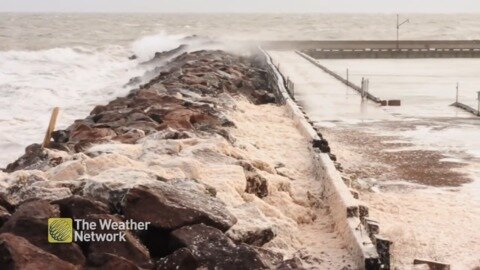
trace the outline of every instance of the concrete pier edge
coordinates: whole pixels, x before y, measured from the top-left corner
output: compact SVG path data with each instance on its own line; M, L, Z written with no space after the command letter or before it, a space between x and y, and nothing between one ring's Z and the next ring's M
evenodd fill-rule
M310 62L321 69L328 74L332 76L341 82L345 84L359 93L362 94L362 88L358 86L349 81L346 80L336 73L332 71L326 67L317 62L316 59L313 58L299 51L295 51L296 53ZM367 93L364 93L366 98L378 104L382 104L383 100L375 96L370 93L366 92Z
M459 108L476 116L479 116L480 118L480 111L477 110L465 104L458 102L454 102L454 103L450 105Z
M294 120L297 127L302 133L307 138L311 141L311 154L316 166L316 178L322 184L324 200L327 202L332 216L335 222L337 231L342 237L346 243L349 250L355 258L357 266L361 269L390 269L390 264L389 249L391 242L378 234L379 230L377 223L368 219L368 208L361 202L354 198L350 189L344 182L340 174L327 153L321 153L319 149L313 147L314 142L322 140L313 127L308 121L299 107L291 98L285 86L285 81L282 74L275 66L269 54L261 48L259 48L264 59L270 84L275 91L277 96L288 109L290 117Z

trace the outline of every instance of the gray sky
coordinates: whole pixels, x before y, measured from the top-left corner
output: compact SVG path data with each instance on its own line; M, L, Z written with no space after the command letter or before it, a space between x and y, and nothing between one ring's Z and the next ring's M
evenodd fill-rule
M118 12L293 12L297 13L306 12L322 12L326 13L333 12L339 13L343 12L376 13L382 12L391 13L480 13L480 0L0 0L0 12Z

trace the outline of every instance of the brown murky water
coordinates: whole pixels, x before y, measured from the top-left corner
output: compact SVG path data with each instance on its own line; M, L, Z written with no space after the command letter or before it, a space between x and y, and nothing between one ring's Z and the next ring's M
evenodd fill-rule
M456 187L472 181L469 175L460 170L465 164L460 162L450 161L446 155L439 151L416 149L414 143L402 142L395 142L400 138L392 136L381 136L366 132L360 128L353 126L354 127L334 128L321 128L323 136L333 145L342 145L342 153L349 152L347 155L338 154L338 157L345 168L344 172L355 179L364 178L374 178L380 181L403 181L439 187ZM358 162L351 162L348 157L354 155L362 158ZM466 154L458 152L457 155L464 155ZM335 148L331 150L335 153Z

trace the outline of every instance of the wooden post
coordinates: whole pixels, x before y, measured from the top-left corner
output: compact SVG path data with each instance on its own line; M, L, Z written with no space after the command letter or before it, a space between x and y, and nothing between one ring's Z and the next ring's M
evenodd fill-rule
M58 115L59 111L59 107L55 107L52 112L48 128L47 129L44 140L42 146L44 148L49 146L52 134L53 130L54 131Z

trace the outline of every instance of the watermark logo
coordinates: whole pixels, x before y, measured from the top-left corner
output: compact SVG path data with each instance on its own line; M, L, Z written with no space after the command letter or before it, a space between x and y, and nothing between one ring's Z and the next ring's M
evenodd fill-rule
M87 220L83 219L61 218L48 218L48 243L55 243L90 242L127 242L127 231L147 231L151 222L140 222L132 220L125 220L125 221L115 218L100 218L96 220L91 219Z
M73 243L73 220L70 218L48 218L48 243Z

